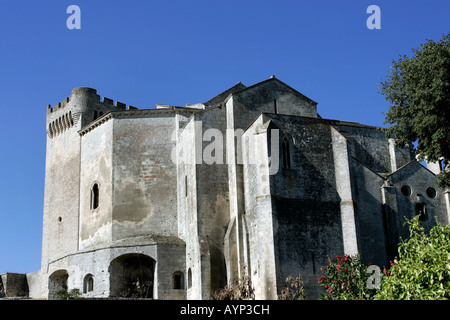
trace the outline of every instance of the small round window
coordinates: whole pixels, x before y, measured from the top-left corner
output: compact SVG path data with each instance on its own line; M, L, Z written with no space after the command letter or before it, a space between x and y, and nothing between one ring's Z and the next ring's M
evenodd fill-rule
M431 187L430 187L426 189L426 192L427 196L433 199L436 197L437 193L435 189Z
M404 196L410 196L412 193L412 191L410 187L406 185L405 185L401 187L401 191Z

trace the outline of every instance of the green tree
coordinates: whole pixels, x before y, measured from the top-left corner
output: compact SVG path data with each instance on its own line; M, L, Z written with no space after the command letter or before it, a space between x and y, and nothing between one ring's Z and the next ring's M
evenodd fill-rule
M389 271L389 275L383 277L381 289L374 298L380 300L437 300L450 298L450 226L438 224L427 234L419 221L419 215L406 222L409 224L410 238L400 243L399 248L399 258L394 261Z
M432 162L443 161L444 166L448 166L450 159L450 149L448 143L450 139L450 33L442 36L441 41L435 42L429 39L417 49L412 49L413 57L401 56L398 61L394 60L386 80L381 83L380 91L390 103L389 111L385 115L385 124L390 124L386 131L388 136L396 139L397 147L412 143L417 144L416 150L420 160L426 160ZM450 185L450 172L446 171L438 175L438 182L440 186Z

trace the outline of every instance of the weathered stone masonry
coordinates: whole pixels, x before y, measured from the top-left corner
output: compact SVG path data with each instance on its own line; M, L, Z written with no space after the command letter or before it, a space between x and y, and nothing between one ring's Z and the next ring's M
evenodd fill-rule
M399 149L377 128L352 122L324 119L317 114L317 103L275 78L271 78L249 87L240 83L206 102L181 107L157 105L155 109L139 109L101 97L91 88L75 88L70 97L47 109L47 144L41 270L26 275L2 274L2 296L27 295L38 298L54 298L59 289L79 289L83 297L117 297L134 295L139 281L140 296L157 299L209 299L216 290L243 276L251 277L257 299L276 299L287 276L301 273L308 297L314 300L320 292L317 282L321 268L332 255L361 253L363 261L383 266L395 256L400 237L408 237L403 221L422 212L421 219L429 230L437 222L449 223L450 200L448 190L442 190L435 184L439 166L428 166L433 172L418 163L408 146Z

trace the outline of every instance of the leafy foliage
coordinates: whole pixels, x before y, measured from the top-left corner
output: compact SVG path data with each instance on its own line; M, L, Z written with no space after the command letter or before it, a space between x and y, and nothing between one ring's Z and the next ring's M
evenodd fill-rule
M433 162L443 159L444 165L448 165L450 160L450 149L447 144L450 139L450 33L443 36L439 43L429 40L417 49L412 49L413 56L409 57L405 55L394 61L386 81L381 83L381 92L390 103L390 109L385 115L385 123L390 125L387 130L388 136L396 138L398 147L417 142L417 152L420 160L427 160ZM450 172L443 172L437 181L442 186L450 182Z
M367 287L367 281L370 275L367 271L367 266L362 263L359 254L354 256L345 255L343 256L337 256L334 258L329 258L327 265L322 267L321 270L325 270L326 274L320 277L319 278L319 285L324 286L328 294L322 296L322 299L329 300L360 300L372 298L376 291Z
M439 224L432 228L428 236L419 221L419 216L417 216L408 221L410 233L410 238L399 245L399 259L394 261L390 269L390 274L384 277L381 289L374 298L376 299L391 300L403 300L450 299L450 226Z
M67 300L72 297L78 297L80 293L80 290L76 288L73 289L69 291L68 292L67 288L62 288L55 292L55 295L56 299L61 300Z

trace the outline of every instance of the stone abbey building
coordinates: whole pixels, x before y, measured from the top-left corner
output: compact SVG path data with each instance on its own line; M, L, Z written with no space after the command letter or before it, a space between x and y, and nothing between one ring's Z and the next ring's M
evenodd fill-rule
M395 256L399 238L408 236L403 221L418 214L426 227L431 228L436 222L449 223L449 191L438 188L435 176L441 169L438 164L429 164L427 168L418 163L410 147L398 148L377 128L352 122L323 119L317 112L317 103L273 77L248 87L240 83L206 102L182 107L158 105L153 109L139 109L99 96L94 88L76 87L70 96L47 110L47 145L41 270L22 276L29 297L52 299L60 288L79 289L82 297L123 297L138 292L143 296L156 299L209 299L216 290L241 277L248 276L254 286L256 299L276 299L287 276L302 275L308 298L315 299L320 291L316 281L328 258L336 255L361 253L362 261L384 266ZM19 278L14 274L3 274L3 286Z

